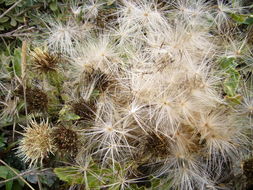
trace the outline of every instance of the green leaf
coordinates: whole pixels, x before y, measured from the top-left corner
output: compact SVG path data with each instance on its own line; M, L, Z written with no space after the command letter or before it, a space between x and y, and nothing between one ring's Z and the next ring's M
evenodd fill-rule
M5 183L6 190L12 190L13 182L13 180L11 180ZM10 172L9 172L7 176L7 179L14 177Z
M229 68L234 68L238 65L235 61L235 58L234 57L226 58L228 57L223 57L222 59L221 57L220 64L221 68L224 70L231 69Z
M0 31L3 31L5 29L3 25L0 25Z
M228 77L225 79L224 84L224 90L227 95L232 96L232 97L236 95L236 91L238 88L240 80L240 75L238 71L234 69L232 69L228 72L230 73Z
M0 178L7 179L9 179L15 177L16 175L11 169L6 166L0 166ZM13 187L13 183L16 181L18 182L19 186L23 186L22 187L24 186L24 182L22 180L18 179L16 180L11 180L5 183L6 190L15 190L18 188L14 189ZM19 171L15 169L12 170L15 170L18 174L19 172Z
M17 1L15 0L5 0L5 5L8 6L13 4Z
M242 97L241 95L237 95L233 97L227 96L225 97L227 101L233 104L237 105L241 103Z
M66 182L71 185L78 184L84 184L84 180L83 175L79 172L78 168L74 167L63 167L61 168L56 168L55 167L54 172L58 177L59 179Z
M4 147L5 145L6 144L2 142L0 138L0 148Z
M21 75L21 48L16 48L14 51L14 56L12 58L13 66L13 70L14 70L16 75L20 77Z
M9 17L3 17L1 18L0 19L0 23L4 23L8 21L9 19Z
M116 0L107 0L107 5L109 6L113 4Z
M6 179L9 172L9 168L5 166L0 166L0 178Z
M78 184L84 184L88 186L92 189L96 189L103 184L104 185L111 180L107 177L105 177L105 175L110 176L112 176L113 171L105 168L100 168L94 161L90 160L88 168L84 169L83 167L73 166L63 167L54 169L54 172L60 180L64 181L71 185ZM85 179L86 176L88 184L85 184L86 180ZM86 173L86 175L83 174Z
M11 18L11 23L10 21L11 26L15 27L17 25L17 21L13 18Z
M4 147L5 147L6 139L5 137L4 139L3 133L0 137L0 149ZM1 177L1 176L0 175L0 177Z
M231 97L232 97L236 96L236 92L239 86L240 79L240 75L238 71L237 72L236 67L238 64L236 63L236 59L232 57L233 58L228 58L226 57L221 59L220 64L221 68L224 70L225 74L225 79L223 83L223 89L226 94L227 95Z
M51 2L49 6L52 11L56 11L58 9L57 5L57 1L52 1L54 2Z
M70 107L67 105L65 105L61 110L59 113L59 120L63 121L67 121L76 120L80 119L80 116L77 115L72 112Z
M21 23L25 22L24 21L24 17L22 16L18 16L20 17L15 17L15 20Z
M76 120L80 119L80 116L77 115L73 113L67 113L66 115L65 113L63 120L66 121Z
M245 24L249 25L253 24L253 17L252 13L251 15L246 15L238 14L232 13L234 14L230 14L231 18L235 21L240 24Z
M253 23L253 15L251 15L243 22L248 25L252 25Z
M231 18L238 23L244 23L245 19L249 18L248 17L247 15L243 15L232 13L234 14L230 14Z

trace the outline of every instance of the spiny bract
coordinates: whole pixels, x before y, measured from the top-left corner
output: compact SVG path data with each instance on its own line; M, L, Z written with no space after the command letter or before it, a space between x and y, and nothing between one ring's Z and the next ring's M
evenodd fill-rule
M28 126L24 128L23 137L20 142L18 149L18 154L25 162L29 163L29 166L35 166L38 164L43 165L42 161L49 156L50 153L53 153L54 146L53 145L53 140L51 136L51 128L49 125L48 120L46 121L42 121L38 123L34 120L30 120Z

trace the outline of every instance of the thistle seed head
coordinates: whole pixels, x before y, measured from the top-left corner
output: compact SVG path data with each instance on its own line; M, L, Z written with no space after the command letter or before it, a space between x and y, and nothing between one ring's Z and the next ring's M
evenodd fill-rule
M29 163L29 167L38 165L38 161L39 162L41 166L42 164L43 159L48 157L50 153L53 153L54 148L53 144L53 140L51 136L52 129L49 125L48 121L49 120L38 123L34 120L30 120L28 126L24 128L23 138L21 140L18 149L18 155L25 161L23 162Z
M112 85L113 81L112 79L108 74L104 73L99 69L97 70L93 70L93 72L87 76L87 78L89 82L93 80L95 81L95 87L93 88L97 89L102 92L104 91Z
M95 118L95 114L96 108L94 102L90 101L92 102L87 102L81 99L75 102L71 105L73 112L77 115L81 117L81 119L92 120L96 119Z
M73 129L62 126L59 127L55 128L54 127L52 134L53 142L58 151L63 154L69 154L74 155L76 154L78 150L78 146L79 142L77 133Z
M37 112L43 112L47 110L48 104L48 97L46 93L40 89L38 88L32 88L28 87L27 89L26 87L26 99L27 107L28 111L32 113ZM24 98L24 94L23 87L21 87L17 89L16 93L18 97Z
M253 178L253 158L246 160L243 164L243 172L244 174L247 178L252 180Z
M152 156L156 157L160 157L162 158L168 156L170 153L170 145L169 138L164 135L164 134L157 132L150 132L146 137L146 142L144 146L145 147L144 150L145 152L149 152Z

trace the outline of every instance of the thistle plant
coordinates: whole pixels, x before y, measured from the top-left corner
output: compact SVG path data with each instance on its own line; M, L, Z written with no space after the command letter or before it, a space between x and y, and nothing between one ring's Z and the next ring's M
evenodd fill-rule
M87 189L136 189L141 182L159 179L160 183L157 189L162 188L179 190L210 189L219 189L223 174L231 172L234 164L252 155L252 95L247 83L252 79L245 80L244 65L252 69L252 65L242 59L252 60L251 45L245 40L241 43L235 43L245 37L234 19L234 14L246 14L247 8L237 3L229 3L219 0L215 3L200 0L154 1L139 1L123 0L109 5L99 1L91 1L78 8L78 3L73 5L81 17L81 22L75 10L65 21L48 21L45 43L48 51L35 48L32 54L32 66L29 72L34 73L27 78L31 85L36 81L43 84L45 92L36 88L26 90L28 109L41 111L51 104L55 104L54 118L51 114L52 110L48 109L46 114L37 116L50 118L40 123L32 121L25 127L19 148L19 154L31 166L40 163L51 153L62 152L62 158L55 157L60 160L69 161L69 167L55 169L57 175L74 188ZM62 74L61 88L49 80L41 81L39 75L50 71ZM113 9L111 15L103 19L105 25L100 26L95 23L102 9ZM67 61L63 63L57 54L60 53ZM74 126L77 128L65 127L56 127L60 125L65 126ZM71 159L65 153L72 154Z

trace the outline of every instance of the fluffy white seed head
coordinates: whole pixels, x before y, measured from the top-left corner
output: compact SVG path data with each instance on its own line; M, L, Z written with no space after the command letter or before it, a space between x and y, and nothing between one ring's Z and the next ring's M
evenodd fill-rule
M115 45L111 43L110 39L106 36L101 36L97 39L89 39L84 46L81 46L77 55L74 59L72 63L73 66L75 70L77 76L81 76L84 72L89 72L93 70L99 70L103 72L104 73L110 74L112 72L117 71L119 65L121 61L117 54Z
M70 20L69 22L63 23L59 21L52 21L49 25L48 27L49 31L49 36L47 40L47 45L48 43L49 48L56 52L60 52L64 54L70 55L74 55L76 53L75 46L79 44L80 40L83 39L83 38L89 29L88 27L84 26L80 26L76 23Z

